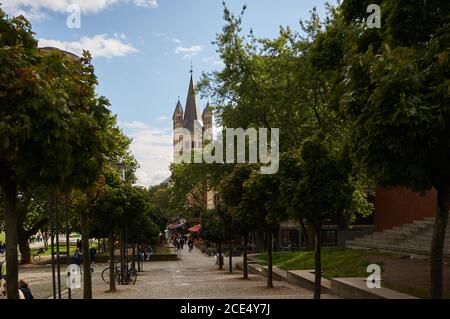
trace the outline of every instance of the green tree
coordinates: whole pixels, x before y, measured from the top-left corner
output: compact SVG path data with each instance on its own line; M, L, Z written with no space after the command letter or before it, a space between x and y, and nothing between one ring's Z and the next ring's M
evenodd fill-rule
M266 248L268 256L268 271L267 288L273 288L272 270L273 266L272 254L273 248L273 238L274 232L278 230L280 222L286 218L286 209L280 195L280 181L277 175L261 175L258 171L253 171L248 178L243 184L243 192L240 208L243 210L255 220L256 229L266 232Z
M222 270L223 266L222 246L222 242L227 239L225 220L222 218L221 213L216 210L207 210L202 216L201 221L202 229L201 227L200 237L207 241L215 243L218 250L217 255L219 270Z
M53 193L60 192L67 192L74 188L87 191L88 197L95 195L93 187L100 173L107 154L116 142L112 136L110 131L113 118L107 108L108 102L104 97L97 97L95 90L97 82L89 54L85 53L81 58L55 50L46 51L38 50L30 25L23 17L9 19L0 10L0 74L3 78L0 84L0 127L0 180L5 206L5 223L8 266L8 298L18 298L17 280L18 275L17 258L17 217L16 210L18 189L42 187ZM84 270L84 280L85 298L92 298L89 259L85 257ZM89 251L87 210L82 210L81 221L84 249Z
M380 37L380 45L372 45L367 48L358 46L359 39L367 33L363 29L354 41L353 48L347 54L341 99L342 109L351 125L351 143L353 156L382 187L403 186L422 193L434 188L437 192L437 208L432 242L430 263L431 271L431 298L442 298L443 264L443 249L450 202L450 170L446 160L450 154L449 142L450 122L450 71L449 49L450 45L450 9L448 1L426 1L414 4L406 1L383 1L382 7L384 19ZM345 1L349 25L356 25L357 7L353 2Z
M294 151L291 155L285 177L285 182L281 188L283 197L288 204L290 214L297 220L305 219L314 228L315 242L315 275L314 298L320 299L321 289L321 231L324 221L340 216L344 217L350 221L354 219L356 213L367 215L371 213L371 205L366 201L361 180L356 176L347 152L338 148L334 148L328 143L324 142L323 136L318 136L304 141L300 150Z
M244 192L243 187L244 182L249 178L252 171L251 167L247 165L236 165L234 169L229 174L225 176L220 186L220 192L223 203L224 209L226 209L231 217L233 224L234 230L240 234L242 239L241 241L243 246L243 279L248 279L248 234L255 228L255 222L253 217L247 210L241 209L242 196Z

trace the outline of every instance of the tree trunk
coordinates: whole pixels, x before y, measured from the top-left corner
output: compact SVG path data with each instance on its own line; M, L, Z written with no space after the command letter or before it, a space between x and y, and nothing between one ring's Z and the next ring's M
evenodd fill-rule
M245 233L243 237L244 237L244 241L243 258L243 279L248 279L248 233Z
M273 288L273 276L272 272L273 266L272 249L273 249L272 245L272 241L273 235L272 231L268 231L270 232L267 232L267 244L268 264L268 271L267 284L267 288Z
M29 241L30 237L36 233L48 223L48 218L41 219L41 220L34 224L34 226L28 229L24 229L24 220L26 216L20 216L21 214L17 212L18 218L17 222L18 224L18 238L19 250L21 254L21 264L28 264L32 262L31 250L30 248ZM27 212L23 212L22 214L26 215Z
M437 202L438 202L432 239L430 260L431 290L430 295L432 299L442 299L443 281L443 252L446 232L446 228L448 220L450 201L450 186L445 185L440 187L436 187L437 193Z
M6 290L8 299L19 299L18 284L18 255L17 251L18 241L18 233L16 209L17 207L17 184L9 178L2 186L4 201L5 242L6 246L6 258L7 286Z
M136 247L135 249L136 244L134 242L132 245L132 267L135 268L136 256Z
M112 231L109 235L109 258L110 276L109 274L110 287L109 291L112 292L116 292L115 273L115 247L114 243L115 241L115 237L113 232Z
M309 246L309 240L306 226L303 219L302 219L299 221L301 230L302 237L305 243L306 248L310 247ZM300 244L301 246L301 243Z
M31 262L31 250L29 244L28 237L21 235L18 236L18 241L19 249L21 256L21 264L30 264Z
M83 272L83 299L92 299L92 282L90 264L89 241L89 233L88 216L88 212L85 210L81 212L81 230L82 238Z
M219 270L223 270L223 266L222 249L222 241L219 241L218 244L218 256Z
M232 245L232 241L230 238L229 247L229 273L233 273L233 267L232 260L233 254Z
M321 243L321 225L319 224L314 226L315 244L315 255L314 253L315 261L315 272L314 293L314 299L320 299L321 297Z
M311 251L315 250L315 241L316 237L315 230L313 226L314 225L308 225L307 230L306 228L307 242L306 251Z

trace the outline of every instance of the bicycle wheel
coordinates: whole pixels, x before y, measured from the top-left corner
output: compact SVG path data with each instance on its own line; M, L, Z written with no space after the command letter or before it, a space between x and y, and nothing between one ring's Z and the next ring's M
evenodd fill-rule
M106 267L108 268L105 268L102 272L101 276L104 282L108 284L110 283L110 267Z
M136 285L135 284L137 280L137 273L136 269L132 268L134 269L130 269L129 274L129 281L132 285Z
M39 255L33 255L33 261L35 262L39 262L41 260L41 256Z
M115 277L117 285L121 285L122 283L122 273L119 267L116 267L115 272Z

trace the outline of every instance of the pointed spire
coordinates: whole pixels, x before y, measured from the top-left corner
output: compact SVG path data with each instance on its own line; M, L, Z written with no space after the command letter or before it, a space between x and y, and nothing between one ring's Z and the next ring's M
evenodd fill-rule
M212 112L212 110L209 102L207 102L207 104L202 113L202 118L204 118L206 116L211 114Z
M188 94L187 98L185 111L184 116L184 127L190 130L193 130L195 121L199 121L199 113L196 100L196 95L194 82L192 73L191 72Z
M174 120L176 119L176 115L181 115L181 119L183 116L183 108L179 99L178 98L178 102L177 102L173 116L172 120L173 119Z

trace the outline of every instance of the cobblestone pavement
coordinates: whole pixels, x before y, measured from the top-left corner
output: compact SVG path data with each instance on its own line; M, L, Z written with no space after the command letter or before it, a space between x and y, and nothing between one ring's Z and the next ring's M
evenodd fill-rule
M214 258L205 256L195 249L191 254L185 249L182 254L182 260L176 261L165 261L145 262L144 271L139 273L136 285L124 286L117 286L117 293L107 293L109 287L101 278L101 272L108 264L95 264L93 276L93 294L95 299L147 299L151 298L188 299L201 299L208 298L231 299L259 298L308 299L312 298L312 292L285 282L274 281L274 289L266 289L266 279L260 276L250 274L247 281L241 279L241 271L236 271L232 274L228 273L228 260L225 259L224 271L219 271ZM47 266L21 268L21 276L28 279L35 298L50 298L52 294L51 267ZM73 290L73 298L78 299L82 297L82 289ZM62 278L63 299L67 298L65 282L65 277ZM233 264L241 259L234 257ZM334 298L329 295L323 295L324 298Z

